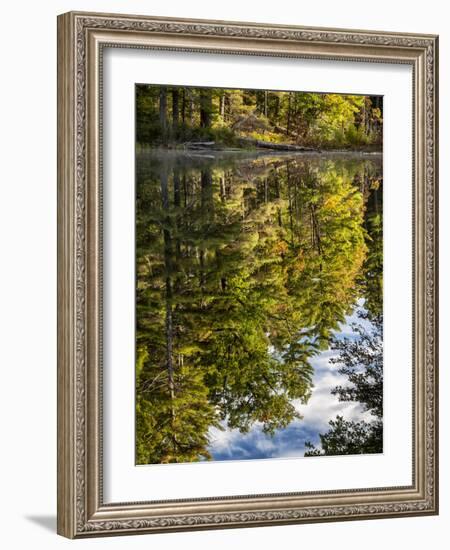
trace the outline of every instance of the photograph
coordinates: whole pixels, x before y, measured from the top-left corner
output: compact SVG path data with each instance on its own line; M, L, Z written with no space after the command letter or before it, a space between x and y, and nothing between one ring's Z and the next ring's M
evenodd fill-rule
M304 91L194 87L137 83L135 93L135 465L290 458L383 453L383 97Z

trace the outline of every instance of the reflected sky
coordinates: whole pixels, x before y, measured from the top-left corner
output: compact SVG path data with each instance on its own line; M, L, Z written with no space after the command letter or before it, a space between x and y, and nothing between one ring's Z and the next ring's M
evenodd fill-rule
M357 421L364 420L369 421L373 418L359 403L351 402L340 402L337 396L331 394L331 390L340 385L348 385L348 377L338 373L338 366L331 363L330 359L337 356L337 351L327 350L310 359L314 370L312 394L307 404L296 403L296 408L304 418L292 422L288 427L278 430L273 436L263 433L261 425L255 424L249 432L245 434L226 428L222 431L216 428L210 430L211 442L209 450L214 460L232 460L300 457L304 456L306 440L312 443L320 449L320 441L319 434L327 432L329 428L328 422L338 415L343 416L345 420L352 420ZM356 323L370 328L370 321L359 319L356 312L365 310L361 299L352 315L346 317L346 323L341 325L341 330L335 334L337 338L353 338L357 335L353 330L351 324Z

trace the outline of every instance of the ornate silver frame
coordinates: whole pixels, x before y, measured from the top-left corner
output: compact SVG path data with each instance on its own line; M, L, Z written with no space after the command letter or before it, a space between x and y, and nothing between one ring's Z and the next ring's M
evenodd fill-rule
M70 12L58 17L58 449L58 533L71 538L92 536L236 527L438 514L437 320L437 206L437 178L438 40L437 36L311 28L245 23ZM101 118L102 48L106 46L260 55L410 64L413 68L414 170L413 184L414 218L414 355L413 482L412 486L366 489L153 502L105 504L102 499L101 362L101 294L102 290L101 249Z

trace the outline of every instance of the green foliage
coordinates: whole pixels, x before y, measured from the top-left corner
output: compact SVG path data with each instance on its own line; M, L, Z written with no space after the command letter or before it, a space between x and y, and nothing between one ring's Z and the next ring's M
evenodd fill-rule
M383 256L382 217L381 213L371 213L366 217L367 232L368 254L364 266L365 305L370 314L376 317L382 315L383 299Z
M167 398L170 394L167 374L165 370L147 363L147 369L138 379L136 411L136 463L141 464L156 463L189 462L211 458L206 448L209 442L208 431L210 427L220 428L216 412L208 400L208 391L203 381L202 373L184 366L177 368L175 380L175 390L173 398Z
M136 137L139 144L174 147L187 142L212 140L219 147L237 147L241 137L276 143L284 143L325 148L359 148L382 143L382 99L376 96L357 96L338 94L320 94L316 93L181 87L136 85Z
M378 420L370 423L363 421L358 422L345 420L343 417L338 415L335 420L331 420L329 424L331 428L326 434L320 435L321 444L322 450L318 449L308 441L305 445L307 449L304 456L318 456L327 455L332 456L341 455L364 454L383 453L383 448L382 441L383 427L382 422Z
M353 329L358 336L354 339L345 338L342 340L334 339L332 347L339 352L337 358L330 360L339 367L338 372L347 376L350 385L344 386L338 386L331 392L338 396L340 401L349 401L361 403L364 411L371 413L372 420L368 421L363 420L358 422L345 420L342 416L338 416L329 422L330 428L328 432L320 435L321 449L317 448L307 441L305 456L376 453L383 453L383 356L382 333L382 316L375 317L369 313L361 313L360 317L367 321L370 316L372 329L365 328L362 324L354 324Z

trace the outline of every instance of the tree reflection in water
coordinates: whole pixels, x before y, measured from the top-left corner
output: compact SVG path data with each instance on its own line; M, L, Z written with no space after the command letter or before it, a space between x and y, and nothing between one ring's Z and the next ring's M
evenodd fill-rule
M136 461L140 464L195 461L214 458L211 442L212 430L236 430L244 436L256 426L269 438L301 419L298 404L307 405L313 389L312 359L340 343L335 339L343 322L362 298L372 325L381 326L382 273L381 166L377 160L309 157L297 154L215 153L201 154L151 150L137 154L136 228L136 378L137 428ZM350 452L378 452L382 441L382 429L375 434L376 445ZM344 389L339 390L341 399L362 397ZM326 452L325 438L320 449L311 448L309 453ZM343 439L352 426L338 426Z

